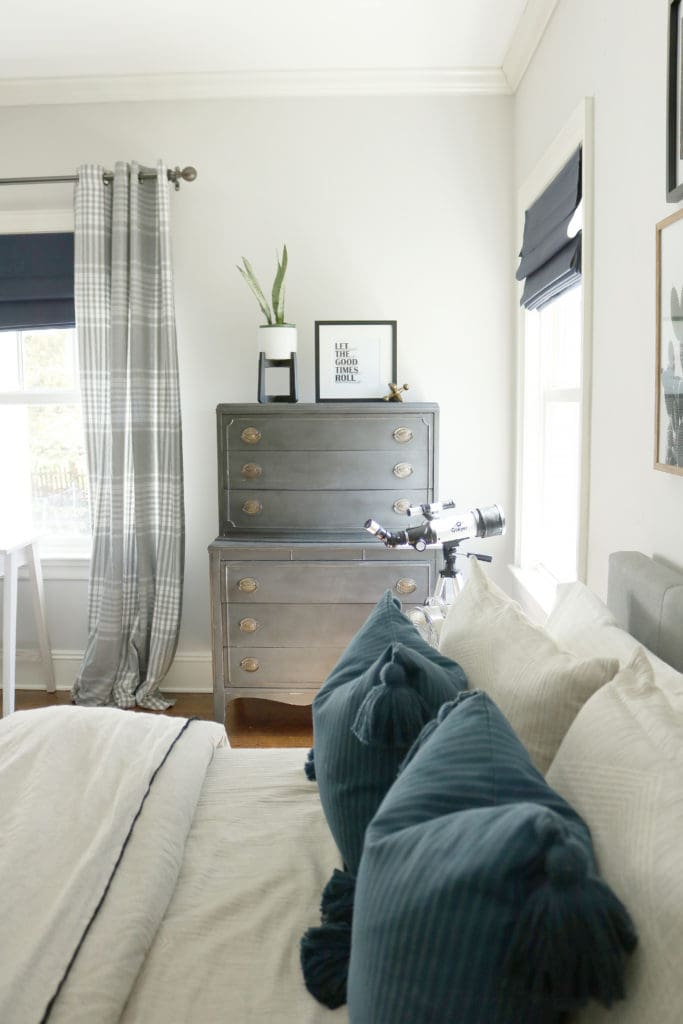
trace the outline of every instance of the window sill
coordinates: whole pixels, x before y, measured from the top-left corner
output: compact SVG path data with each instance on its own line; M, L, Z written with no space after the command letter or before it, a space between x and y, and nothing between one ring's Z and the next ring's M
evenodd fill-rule
M525 568L515 565L508 566L521 592L522 602L533 617L542 622L546 619L554 604L556 596L557 582L552 576L542 570Z
M72 554L52 552L42 553L40 557L43 579L48 580L88 580L90 571L90 554Z

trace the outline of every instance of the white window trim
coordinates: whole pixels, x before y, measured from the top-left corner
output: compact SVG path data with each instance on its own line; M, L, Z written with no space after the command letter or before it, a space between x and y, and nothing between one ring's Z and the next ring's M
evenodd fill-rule
M517 193L517 237L522 238L525 211L547 186L579 146L583 147L582 158L583 233L582 238L582 353L581 387L582 397L580 410L581 430L580 474L578 502L577 578L585 583L587 570L590 485L590 437L592 386L593 315L594 121L593 97L586 97L574 112L568 122L555 139ZM542 573L529 569L521 564L522 455L524 398L525 310L519 305L517 322L516 466L515 564L510 568L528 598L544 612L549 611L554 600L555 588Z
M69 205L63 208L10 210L0 211L0 234L16 234L74 232L74 215L69 192ZM43 577L48 580L87 580L89 576L89 566L91 551L91 542L89 538L78 538L67 544L63 550L52 547L41 547L41 560ZM57 395L52 391L49 398L35 391L28 394L6 393L2 396L5 401L27 403L42 401L72 401L77 397L72 391Z

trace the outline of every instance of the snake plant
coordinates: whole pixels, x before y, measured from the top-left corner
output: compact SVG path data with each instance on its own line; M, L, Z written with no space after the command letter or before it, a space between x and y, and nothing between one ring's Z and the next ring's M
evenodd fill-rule
M285 298L284 279L288 263L287 248L283 245L282 260L276 252L277 270L273 284L271 294L272 308L268 302L255 275L252 265L246 258L242 256L243 267L238 265L237 268L251 289L269 326L292 326L285 323L284 308Z

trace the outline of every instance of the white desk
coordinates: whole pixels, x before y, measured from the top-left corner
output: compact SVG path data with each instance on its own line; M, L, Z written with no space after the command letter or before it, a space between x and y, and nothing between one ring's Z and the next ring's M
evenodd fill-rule
M18 595L18 570L23 566L27 567L30 581L41 657L46 673L46 689L52 693L56 689L46 621L41 565L37 550L37 538L31 534L0 539L0 574L4 575L3 594L3 648L2 671L3 717L13 712L15 704L17 602Z

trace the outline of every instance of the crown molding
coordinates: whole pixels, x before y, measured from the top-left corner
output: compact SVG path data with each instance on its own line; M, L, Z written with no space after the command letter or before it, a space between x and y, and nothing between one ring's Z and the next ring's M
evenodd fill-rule
M521 16L503 61L502 71L508 83L510 92L515 93L541 40L559 0L528 0Z
M0 79L0 106L189 100L253 97L357 96L495 94L509 94L511 90L501 68L327 70L271 71L242 71L205 74L139 75L28 79Z

